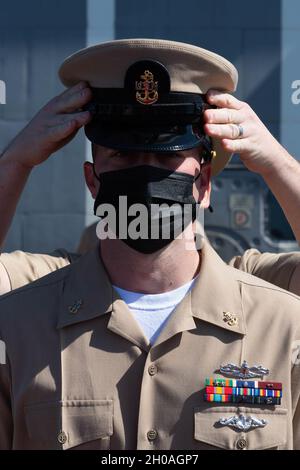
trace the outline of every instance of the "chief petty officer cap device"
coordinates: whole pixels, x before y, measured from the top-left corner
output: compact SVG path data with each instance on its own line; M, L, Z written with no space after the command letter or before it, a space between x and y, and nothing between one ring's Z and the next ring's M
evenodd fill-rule
M235 91L238 79L238 73L234 66L224 58L214 53L193 45L171 41L150 39L126 39L107 42L83 49L67 58L60 67L59 72L60 79L68 88L83 80L87 81L92 88L93 98L86 108L92 112L93 118L85 128L86 137L92 142L107 147L125 151L166 152L174 152L194 148L202 144L208 155L214 150L216 155L212 162L212 175L215 175L225 167L231 155L223 149L219 140L206 136L203 129L203 112L210 107L205 100L205 95L209 88L213 88L230 93Z

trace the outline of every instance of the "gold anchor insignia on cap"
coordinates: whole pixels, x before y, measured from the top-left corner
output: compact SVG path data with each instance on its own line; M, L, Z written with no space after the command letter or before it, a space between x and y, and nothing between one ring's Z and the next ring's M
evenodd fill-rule
M227 323L230 326L237 326L238 324L238 320L237 315L234 314L230 312L223 312L223 321Z
M146 105L150 105L155 103L158 99L158 81L154 81L154 77L153 73L146 69L140 77L142 80L135 82L136 94L136 100L140 103Z
M81 307L83 303L83 300L81 299L79 299L75 301L72 305L68 306L68 309L70 313L74 314L78 312L78 311Z

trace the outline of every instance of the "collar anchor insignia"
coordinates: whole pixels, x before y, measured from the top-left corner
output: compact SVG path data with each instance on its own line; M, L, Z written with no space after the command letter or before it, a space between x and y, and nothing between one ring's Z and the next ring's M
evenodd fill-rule
M224 375L241 378L242 379L248 379L257 377L262 378L266 375L269 375L270 370L261 366L257 366L249 367L248 362L244 361L241 366L237 366L229 362L227 365L220 365L220 372Z
M223 321L227 323L230 326L238 326L238 320L237 315L233 314L230 312L223 312Z

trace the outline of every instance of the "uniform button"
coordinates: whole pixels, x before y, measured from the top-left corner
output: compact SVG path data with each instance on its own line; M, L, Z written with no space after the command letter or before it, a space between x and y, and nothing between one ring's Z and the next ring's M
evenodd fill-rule
M244 450L247 446L247 442L245 438L241 438L237 441L236 445L239 450Z
M157 431L152 429L153 430L148 431L147 433L147 437L149 441L152 441L156 439L157 437Z
M154 376L157 372L158 370L156 365L155 364L151 364L148 368L148 371L151 376Z
M64 431L60 431L57 437L59 443L63 444L67 442L67 436L65 432Z

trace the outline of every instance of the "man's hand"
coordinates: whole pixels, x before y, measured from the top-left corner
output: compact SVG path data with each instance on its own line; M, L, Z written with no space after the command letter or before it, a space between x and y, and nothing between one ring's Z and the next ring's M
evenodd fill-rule
M16 137L4 152L3 159L20 164L24 167L30 169L46 160L52 154L71 141L76 134L79 128L87 124L91 118L90 111L80 112L77 111L90 100L92 96L91 91L86 82L81 82L54 98L45 105Z
M206 110L204 114L205 123L204 128L207 134L221 140L223 148L232 153L238 153L248 169L261 175L272 192L283 210L298 242L300 245L300 219L299 215L300 209L300 163L288 153L272 135L247 103L240 101L231 95L210 89L206 96L209 103L218 107L219 109ZM239 130L238 125L242 126L243 135L239 136Z
M283 157L288 153L272 135L249 105L245 102L241 101L229 94L220 92L215 90L209 90L207 94L207 100L211 105L215 105L220 109L214 109L206 110L204 114L205 124L205 132L209 135L216 138L220 138L224 149L230 152L239 154L241 159L248 169L264 176L273 171L278 171L278 169L284 161ZM241 125L243 129L243 135L238 137L239 130L237 125Z
M81 127L87 124L91 118L90 112L80 112L79 109L91 99L92 95L91 91L86 82L81 82L67 90L47 103L7 147L0 158L0 251L16 209L17 204L32 168L46 160L52 154L71 141ZM0 272L0 284L2 279Z

